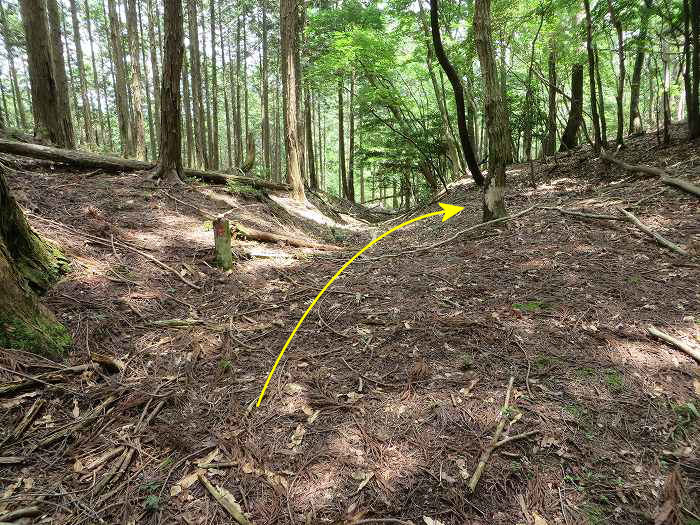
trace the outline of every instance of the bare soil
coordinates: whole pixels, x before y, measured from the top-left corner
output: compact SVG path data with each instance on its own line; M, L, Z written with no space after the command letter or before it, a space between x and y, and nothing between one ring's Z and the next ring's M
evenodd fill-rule
M0 447L0 458L18 457L16 464L0 464L0 513L37 504L41 511L36 523L232 523L232 519L197 480L197 472L232 494L253 523L575 524L700 523L700 368L691 358L646 333L650 323L697 348L700 344L700 210L697 197L603 164L585 148L535 165L536 188L531 188L528 164L510 167L508 209L511 214L537 206L514 221L468 232L441 247L416 251L479 223L479 190L466 182L456 183L439 200L467 208L448 222L428 218L392 234L346 270L307 317L277 370L260 408L254 406L272 364L304 310L339 267L376 232L365 220L322 212L312 204L300 206L281 195L232 194L208 185L158 188L143 182L143 176L72 172L40 165L10 173L10 184L36 230L59 245L72 260L72 271L44 300L74 336L75 349L64 363L53 363L13 350L0 350L0 385L25 379L21 389L0 396L0 443L39 399L45 401L26 433ZM211 216L222 212L250 227L345 246L348 252L325 252L236 240L234 272L226 274L213 267ZM700 185L700 145L686 142L679 126L671 148L660 147L654 134L635 138L618 154L628 162L650 164ZM690 251L688 258L670 252L625 221L579 219L539 208L550 206L613 216L624 206L655 231ZM507 418L503 437L537 431L494 450L472 495L467 485L501 418ZM92 362L95 353L117 359L117 363L31 383L27 377ZM169 265L193 286L123 244ZM515 378L509 409L501 411L509 378ZM47 445L41 441L63 427L70 430ZM397 216L377 227L386 229L411 216ZM440 209L434 204L412 212L412 216ZM96 466L91 463L119 447L113 456ZM112 397L97 414L90 411Z

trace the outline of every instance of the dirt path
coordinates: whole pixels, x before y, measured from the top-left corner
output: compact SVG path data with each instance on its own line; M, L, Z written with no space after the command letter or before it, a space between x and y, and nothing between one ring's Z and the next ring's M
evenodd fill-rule
M444 200L468 208L446 223L427 220L399 232L349 268L307 318L274 377L261 408L253 408L266 375L294 325L318 291L350 255L241 242L235 247L240 262L229 276L211 267L211 226L201 212L226 212L255 229L275 229L357 249L369 240L367 226L323 224L312 207L289 214L284 207L203 187L164 190L140 185L139 178L74 173L16 173L10 180L37 231L59 243L72 258L74 270L46 300L75 336L75 351L65 366L89 363L91 352L118 358L118 368L102 367L64 375L56 388L37 383L0 397L0 426L12 430L38 399L45 400L27 431L0 451L1 457L18 457L17 463L0 467L0 513L35 504L56 523L231 523L231 519L197 481L197 462L212 465L198 471L230 492L254 523L350 523L391 518L406 523L481 524L546 523L649 523L661 512L676 512L687 522L700 513L699 411L700 373L692 359L645 334L650 323L696 346L700 343L700 268L697 257L677 257L624 222L578 220L538 208L503 227L475 230L435 250L385 257L442 240L476 223L480 202L475 188L456 186ZM514 213L532 206L560 206L601 214L616 214L615 206L627 206L650 227L692 251L700 236L699 201L650 179L636 179L575 154L538 169L538 190L529 189L526 165L511 168L509 209ZM698 182L700 158L686 143L667 150L654 150L653 136L632 141L626 159L672 167L675 174ZM489 459L473 495L467 486L502 417L507 423L502 437L528 435L500 446ZM54 366L23 354L0 351L0 366L36 376ZM200 290L118 244L126 243L168 264ZM39 441L68 425L81 425L47 443ZM510 377L514 379L509 409L501 411ZM673 499L677 479L685 499ZM110 241L97 245L84 233ZM5 381L19 378L0 370Z

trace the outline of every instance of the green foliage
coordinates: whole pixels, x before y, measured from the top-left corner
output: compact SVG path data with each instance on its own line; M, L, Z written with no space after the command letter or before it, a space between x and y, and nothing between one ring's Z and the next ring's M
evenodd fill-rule
M33 319L7 318L0 318L0 348L14 348L52 357L60 357L68 351L72 344L72 338L65 327L53 319L38 315Z
M538 312L545 308L547 306L542 301L538 301L529 301L525 303L517 303L513 304L513 308L522 312L527 312L531 313Z

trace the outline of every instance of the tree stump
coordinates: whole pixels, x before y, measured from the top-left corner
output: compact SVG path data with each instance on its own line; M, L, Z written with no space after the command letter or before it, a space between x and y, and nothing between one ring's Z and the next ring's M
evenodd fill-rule
M233 261L231 245L231 231L229 221L222 218L218 218L213 221L213 226L216 258L215 261L217 266L224 270L230 270L233 266Z

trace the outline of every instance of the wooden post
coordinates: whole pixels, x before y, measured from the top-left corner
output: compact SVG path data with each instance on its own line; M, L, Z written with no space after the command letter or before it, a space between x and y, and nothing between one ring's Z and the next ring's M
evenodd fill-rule
M216 263L222 270L230 270L233 266L233 262L231 246L231 233L229 221L222 218L218 218L213 221L214 240L215 242Z

